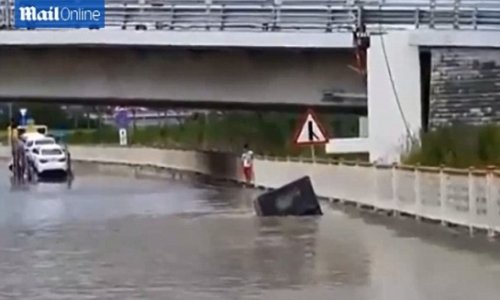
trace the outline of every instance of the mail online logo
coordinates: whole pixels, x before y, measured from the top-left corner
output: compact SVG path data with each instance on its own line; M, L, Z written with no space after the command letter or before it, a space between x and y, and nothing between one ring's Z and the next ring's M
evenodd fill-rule
M15 26L18 28L32 29L41 28L85 28L96 29L105 27L105 0L15 0Z

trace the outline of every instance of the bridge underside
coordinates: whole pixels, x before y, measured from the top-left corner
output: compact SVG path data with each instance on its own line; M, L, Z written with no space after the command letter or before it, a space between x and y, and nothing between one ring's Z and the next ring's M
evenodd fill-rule
M47 98L39 97L35 98L31 97L0 97L0 103L37 103L67 105L75 105L98 106L102 105L121 106L131 106L155 108L162 109L160 108L199 109L230 110L239 110L289 112L304 112L305 107L315 109L316 112L342 114L353 114L363 116L368 115L368 109L365 103L355 104L312 105L296 104L262 103L246 103L228 102L197 100L188 101L170 100L132 99L102 98L70 98L66 97L62 98L53 97Z
M227 108L271 109L288 110L310 106L332 111L354 112L362 114L366 113L366 85L361 77L350 68L354 60L352 52L347 50L302 51L296 50L217 50L201 49L191 50L176 48L143 48L139 49L111 48L36 48L1 47L0 52L0 101L52 101L62 103L95 104L114 103L131 105Z

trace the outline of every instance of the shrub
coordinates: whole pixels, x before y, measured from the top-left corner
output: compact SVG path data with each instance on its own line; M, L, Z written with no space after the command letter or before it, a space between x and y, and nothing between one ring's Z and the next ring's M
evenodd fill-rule
M409 164L414 164L419 163L423 165L438 166L442 164L452 167L463 168L472 166L477 167L484 167L490 165L500 165L500 126L492 124L479 126L465 125L457 125L441 128L420 134L420 144L414 145L408 154L403 156L403 162Z

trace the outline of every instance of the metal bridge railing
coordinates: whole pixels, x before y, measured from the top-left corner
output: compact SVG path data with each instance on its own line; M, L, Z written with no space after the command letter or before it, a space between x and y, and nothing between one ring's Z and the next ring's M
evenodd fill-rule
M7 9L8 5L6 2L6 0L0 0L0 28L4 28L8 27L9 24L8 21L10 18L7 14Z
M228 30L251 31L321 31L325 32L351 30L362 21L370 30L396 28L415 28L484 29L500 29L500 0L327 0L107 0L106 5L106 27L122 29L177 30ZM0 0L0 29L15 29L13 0Z

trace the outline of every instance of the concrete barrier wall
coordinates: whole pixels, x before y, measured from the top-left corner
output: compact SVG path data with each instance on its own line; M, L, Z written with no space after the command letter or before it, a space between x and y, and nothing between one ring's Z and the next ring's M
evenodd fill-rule
M496 113L500 108L500 87L497 83L500 69L500 49L454 48L438 48L432 50L432 69L431 69L429 110L428 115L430 128L437 128L459 123L460 124L479 125L493 123L500 123L500 116Z
M73 31L65 30L43 30L30 31L18 30L12 31L3 29L0 33L0 46L4 46L66 47L70 46L83 47L153 47L212 48L216 47L227 48L259 48L284 49L288 48L297 49L303 48L308 49L349 49L353 48L352 34L348 32L305 32L301 33L297 32L231 31L200 31L150 30L146 31L126 30L106 30L80 31L75 35Z
M343 163L317 163L259 158L255 162L255 185L260 187L275 188L305 175L310 175L317 195L325 198L348 201L364 206L401 213L405 213L413 216L466 226L471 229L478 228L485 229L492 233L500 231L500 171L492 170L463 170L439 168L425 168L394 166L359 165ZM143 148L93 147L71 146L71 150L74 160L101 163L112 163L155 167L195 172L231 180L242 181L238 158L231 154ZM9 149L0 147L0 156L8 156Z
M72 146L70 149L72 158L77 161L81 161L101 163L111 163L137 165L156 167L191 172L208 175L219 178L235 180L241 180L240 176L241 172L234 156L230 154L209 152L200 152L181 150L171 150L135 147L124 148L116 147L94 147Z

